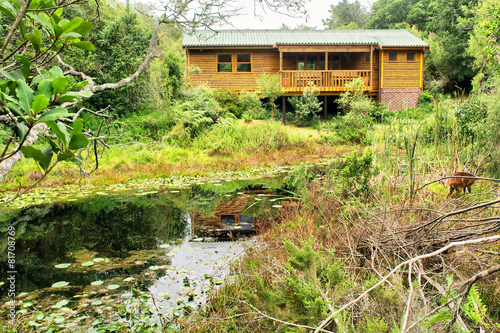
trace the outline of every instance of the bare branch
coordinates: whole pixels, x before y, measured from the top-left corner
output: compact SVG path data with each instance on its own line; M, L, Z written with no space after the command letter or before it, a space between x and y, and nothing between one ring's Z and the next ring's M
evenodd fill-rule
M363 292L362 294L355 299L349 302L331 314L324 320L320 323L318 327L314 332L317 333L321 331L319 330L329 322L337 315L347 308L351 306L368 295L371 291L387 281L387 279L400 269L402 267L406 265L410 265L420 260L433 257L442 253L454 247L474 244L490 242L494 242L500 240L500 235L493 236L476 239L468 240L460 242L453 242L431 253L426 254L415 257L405 261L399 264L390 271L386 276L371 287Z

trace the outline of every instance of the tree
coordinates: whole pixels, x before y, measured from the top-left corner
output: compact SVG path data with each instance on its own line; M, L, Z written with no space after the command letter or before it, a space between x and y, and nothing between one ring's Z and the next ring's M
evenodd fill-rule
M261 91L262 96L269 99L269 103L271 107L271 117L274 118L274 111L275 105L274 103L276 99L284 94L284 91L281 90L281 85L279 80L276 74L272 75L269 75L265 73L257 80Z
M352 3L349 2L349 0L344 0L336 5L330 5L329 14L330 12L330 17L325 20L323 20L323 24L329 29L337 29L350 24L355 23L357 27L364 27L365 24L366 10L363 8L358 0L356 0Z
M58 66L46 67L63 49L74 47L90 51L95 47L89 42L80 39L92 29L92 24L80 18L68 20L62 16L63 8L77 2L63 1L56 5L52 2L18 2L10 0L0 3L1 18L10 22L11 28L3 40L0 52L0 122L2 123L3 145L0 155L0 179L24 156L34 159L46 174L58 163L62 161L70 162L80 165L82 161L80 151L87 146L89 140L84 133L82 122L75 113L70 113L68 109L82 99L92 96L92 91L80 89L87 85L87 81L82 81L75 84L70 83L70 79ZM39 149L28 146L38 138L44 140L45 148Z
M457 0L453 1L443 0L378 0L373 5L367 19L367 27L376 29L395 28L400 28L403 23L411 27L415 27L421 31L421 38L430 44L431 49L426 58L426 87L434 87L442 92L452 92L456 86L468 88L471 80L475 73L470 64L473 60L467 52L469 36L472 29L472 23L473 14L468 8L475 6L479 0Z
M24 155L35 159L44 172L44 177L58 162L65 161L81 164L82 159L80 152L92 138L92 132L84 130L82 121L77 118L86 109L82 108L76 113L69 112L69 108L96 92L124 87L138 77L147 67L149 62L156 57L158 29L160 24L175 25L192 34L199 27L211 28L213 24L225 20L230 16L238 13L238 9L232 6L232 0L168 0L150 10L155 20L148 49L143 60L131 75L116 82L96 84L93 78L84 72L77 70L60 57L61 51L74 47L86 50L93 50L94 46L91 42L81 39L92 30L92 22L85 22L80 16L69 20L63 17L63 9L84 4L86 0L43 1L21 0L5 0L0 3L0 24L1 30L10 25L8 32L1 42L0 57L0 120L3 137L0 159L0 181ZM264 0L257 3L273 10L283 9L292 13L304 13L306 0L300 0L291 2L284 0ZM41 138L47 146L42 149L26 147ZM56 58L67 72L65 73L57 66L49 67ZM75 85L71 79L66 74L72 74L78 81ZM162 14L158 17L158 8Z
M498 76L500 72L500 4L497 0L484 0L475 11L475 16L473 32L470 39L468 53L475 58L475 67L480 70L481 75L494 76Z

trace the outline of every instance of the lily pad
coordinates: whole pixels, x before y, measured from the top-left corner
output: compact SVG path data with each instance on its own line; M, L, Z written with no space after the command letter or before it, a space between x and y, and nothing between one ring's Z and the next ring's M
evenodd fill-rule
M122 281L126 282L130 282L136 280L134 277L129 277L127 278L126 278Z
M94 262L92 261L88 261L81 264L81 265L86 267L94 265Z
M114 290L120 288L120 285L116 284L111 284L107 286L107 289L112 290Z
M65 281L60 281L55 283L51 286L54 288L58 288L65 287L69 285L69 282Z
M62 269L70 267L72 265L69 263L61 263L63 264L58 264L53 267L57 268Z
M281 208L284 206L280 205L274 205L271 207L276 208Z
M91 285L96 286L102 285L104 282L102 280L99 280L91 282Z
M151 270L155 270L153 271L158 270L162 267L158 266L154 265L155 266L150 266L149 269Z
M93 262L97 263L105 261L105 258L101 258L97 257L99 258L95 258L94 257Z
M170 293L168 292L162 291L156 294L158 295L156 296L163 297L170 295Z
M68 304L70 302L67 300L61 300L55 304L51 306L51 308L58 309L59 309Z

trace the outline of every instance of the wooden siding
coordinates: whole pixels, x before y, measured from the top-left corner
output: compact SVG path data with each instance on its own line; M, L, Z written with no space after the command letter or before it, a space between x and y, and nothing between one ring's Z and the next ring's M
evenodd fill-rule
M382 88L421 88L422 58L422 51L409 51L411 52L415 52L415 61L409 62L406 61L406 55L407 51L395 50L394 51L388 50L383 50L382 77ZM389 52L397 52L397 62L389 61L389 60Z
M312 77L322 77L316 83L320 91L326 93L344 91L343 85L355 76L370 78L370 63L365 61L365 57L369 50L365 52L350 52L346 53L329 51L329 55L334 53L340 55L340 67L338 71L297 71L297 56L309 53L282 53L282 64L283 72L279 73L280 65L280 52L276 49L261 49L223 50L209 49L199 50L189 49L188 54L189 80L192 85L208 84L212 88L232 89L238 91L254 91L259 89L257 81L264 71L268 74L278 74L282 80L284 89L294 93L302 91L306 86L298 84L301 78L308 75ZM398 54L398 62L388 62L388 51L384 50L382 65L383 69L379 75L379 57L380 51L374 49L372 84L367 83L367 89L372 92L379 92L379 77L383 77L382 82L385 88L408 88L421 87L422 75L422 54L421 50L415 50L415 62L406 62L406 51L397 50ZM236 69L236 54L251 54L252 72L217 72L217 54L233 54L233 69ZM302 83L315 80L302 79ZM322 55L321 51L312 53ZM345 79L335 80L339 77L343 77ZM296 86L292 83L297 81Z
M189 79L192 85L207 84L213 88L232 89L239 91L245 90L252 91L258 89L257 79L262 75L264 71L268 74L278 74L279 70L279 52L276 50L243 50L235 52L220 50L204 50L202 51L190 50L189 55L189 61L190 67L194 67L198 69L198 73L191 71L189 73ZM227 54L229 53L236 54L251 54L252 62L252 72L217 72L217 54ZM235 68L235 62L232 67ZM233 55L233 63L235 57Z

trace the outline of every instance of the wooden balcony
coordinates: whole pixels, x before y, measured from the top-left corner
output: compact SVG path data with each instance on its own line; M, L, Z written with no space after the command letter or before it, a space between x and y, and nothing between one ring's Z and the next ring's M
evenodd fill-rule
M350 89L344 86L345 84L350 82L357 78L363 78L365 87L361 90L369 91L371 90L370 81L370 71L350 70L315 70L303 71L296 70L292 71L281 71L280 74L281 89L284 91L293 92L302 92L305 88L315 86L320 91L346 91Z

